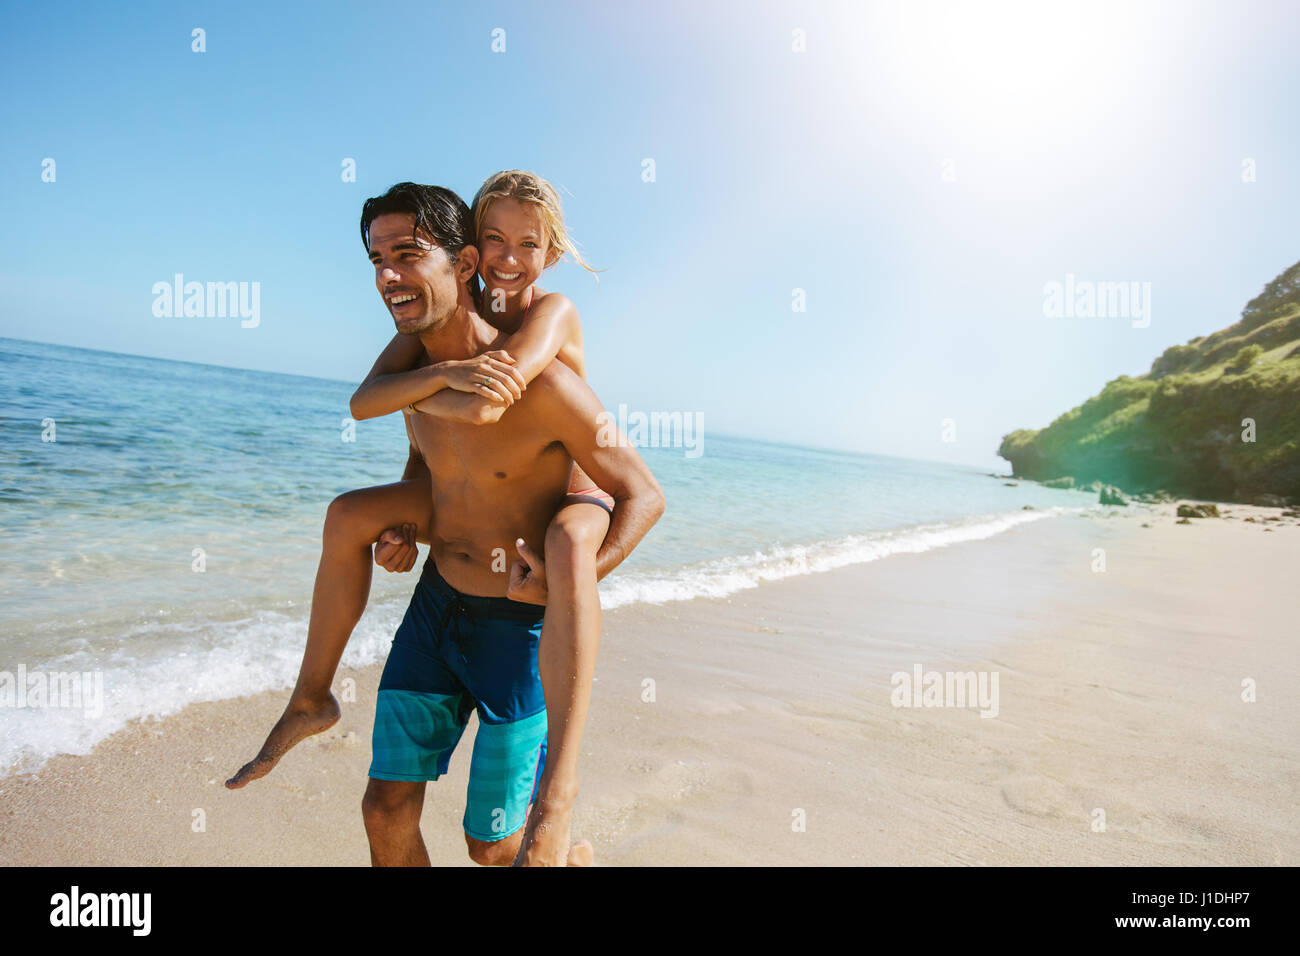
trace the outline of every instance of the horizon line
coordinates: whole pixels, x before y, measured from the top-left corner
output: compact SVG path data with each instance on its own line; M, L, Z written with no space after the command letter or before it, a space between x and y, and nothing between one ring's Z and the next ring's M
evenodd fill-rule
M0 335L0 340L72 349L94 353L189 365L198 367L276 375L352 386L356 385L346 380L297 373L193 361L186 359L176 359L74 345L37 339L27 339L4 335ZM873 456L898 460L965 468L981 468L985 467L971 462L957 462L934 459L917 458L861 449L801 444L764 437L723 432L717 432L718 437L768 444L805 451ZM993 457L1001 458L994 453Z

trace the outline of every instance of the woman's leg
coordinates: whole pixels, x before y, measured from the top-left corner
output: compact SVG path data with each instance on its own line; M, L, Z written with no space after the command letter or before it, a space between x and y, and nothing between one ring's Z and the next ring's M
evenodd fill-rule
M333 500L328 509L323 532L322 553L316 576L309 621L307 641L297 681L285 711L268 736L259 754L225 784L234 790L269 773L281 757L301 739L329 728L340 718L340 708L329 690L347 641L365 609L371 584L372 544L386 529L404 524L416 524L420 541L428 541L431 517L431 490L428 480L413 480L348 492Z
M586 841L570 848L569 817L579 789L578 766L581 740L589 704L601 629L601 610L597 589L596 556L610 524L610 513L599 498L570 494L548 528L543 552L547 589L547 604L538 652L538 665L546 703L548 724L546 764L521 846L519 862L528 865L591 865L591 847Z

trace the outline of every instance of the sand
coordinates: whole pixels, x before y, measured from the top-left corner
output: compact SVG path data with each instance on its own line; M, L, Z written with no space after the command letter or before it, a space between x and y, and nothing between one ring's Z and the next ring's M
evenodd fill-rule
M765 584L729 597L607 611L573 831L593 842L598 865L871 864L1295 865L1300 862L1300 702L1297 698L1300 524L1275 509L1227 506L1228 517L1177 524L1172 505L1135 506L1094 515L1044 518L988 539ZM367 865L369 856L360 814L379 667L338 675L356 682L339 725L293 750L270 776L234 793L221 783L254 753L284 705L286 690L191 706L176 716L133 724L86 755L54 758L37 774L0 779L0 840L10 865ZM460 825L473 721L444 778L429 785L422 830L434 865L469 865ZM922 671L997 673L997 716L971 706L899 707L891 703L891 676Z

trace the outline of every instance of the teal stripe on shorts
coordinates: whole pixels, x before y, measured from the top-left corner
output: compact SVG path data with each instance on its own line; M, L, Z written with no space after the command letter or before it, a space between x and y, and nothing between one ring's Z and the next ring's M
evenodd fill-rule
M506 838L524 825L528 804L534 789L534 780L547 731L546 711L542 711L532 716L508 723L487 723L480 720L472 756L463 826L466 833L480 841L493 842Z
M368 776L377 779L405 781L433 781L447 771L450 755L464 731L465 694L445 694L398 690L381 690L378 695L372 741L372 762Z

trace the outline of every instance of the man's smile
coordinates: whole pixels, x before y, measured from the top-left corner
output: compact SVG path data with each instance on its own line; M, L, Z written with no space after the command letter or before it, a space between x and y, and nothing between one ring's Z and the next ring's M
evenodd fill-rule
M397 308L414 301L420 297L418 293L401 292L397 293L389 293L386 297L391 308Z

